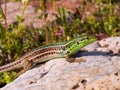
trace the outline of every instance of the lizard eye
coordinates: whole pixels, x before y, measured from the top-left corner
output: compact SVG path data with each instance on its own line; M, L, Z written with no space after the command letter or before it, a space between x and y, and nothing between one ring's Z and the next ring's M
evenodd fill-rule
M70 52L71 51L67 51L68 55Z
M88 39L89 39L89 37L85 38Z

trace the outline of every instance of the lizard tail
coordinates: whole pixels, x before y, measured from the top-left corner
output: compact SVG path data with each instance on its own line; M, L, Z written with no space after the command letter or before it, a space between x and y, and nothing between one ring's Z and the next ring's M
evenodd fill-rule
M0 73L5 72L3 71L8 71L12 70L23 67L22 66L17 64L20 64L21 61L19 60L17 60L13 62L6 65L1 66L0 69Z

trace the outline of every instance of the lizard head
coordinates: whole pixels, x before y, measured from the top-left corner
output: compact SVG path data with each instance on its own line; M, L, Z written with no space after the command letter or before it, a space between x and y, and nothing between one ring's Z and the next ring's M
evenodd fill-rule
M69 55L71 55L78 51L78 50L91 43L95 41L96 40L95 36L89 35L85 35L81 36L75 39L71 40L67 46L66 51L68 54Z

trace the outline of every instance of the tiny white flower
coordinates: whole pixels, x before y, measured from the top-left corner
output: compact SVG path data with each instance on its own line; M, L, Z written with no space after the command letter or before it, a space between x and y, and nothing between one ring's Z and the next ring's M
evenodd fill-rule
M22 0L22 2L24 5L28 3L30 1L28 0Z

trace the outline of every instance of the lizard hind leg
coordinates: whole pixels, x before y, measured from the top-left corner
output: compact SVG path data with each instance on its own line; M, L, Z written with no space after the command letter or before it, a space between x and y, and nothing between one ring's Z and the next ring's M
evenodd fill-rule
M18 74L14 77L16 78L28 70L32 67L33 63L32 61L27 61L24 65L22 70L18 72Z

